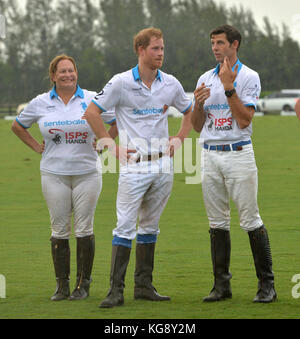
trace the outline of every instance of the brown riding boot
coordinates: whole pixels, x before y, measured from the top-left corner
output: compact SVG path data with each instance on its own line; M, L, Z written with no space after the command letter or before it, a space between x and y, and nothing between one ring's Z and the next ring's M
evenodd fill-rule
M90 284L92 281L91 275L93 264L95 252L95 238L93 234L89 236L80 238L77 238L77 275L75 288L68 300L80 300L85 299L89 296L89 292Z
M51 242L52 256L54 265L57 284L55 292L51 299L53 301L60 301L68 298L70 294L69 282L70 270L70 253L69 240L65 239L61 239L51 238Z

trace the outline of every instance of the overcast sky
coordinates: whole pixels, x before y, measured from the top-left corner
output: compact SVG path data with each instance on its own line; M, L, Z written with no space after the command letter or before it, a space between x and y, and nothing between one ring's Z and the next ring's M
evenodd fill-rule
M250 9L254 16L255 21L256 21L260 28L262 28L263 17L267 16L272 24L274 24L281 30L283 22L289 27L292 38L296 40L300 43L300 0L252 0L248 1L242 0L213 0L217 3L224 3L227 7L231 7L235 5L239 6L242 5L246 9ZM26 1L22 0L18 0L22 7Z
M231 7L234 5L238 6L242 5L246 9L250 9L254 16L254 18L259 27L262 27L263 17L268 17L271 23L271 24L275 24L281 30L283 22L289 27L292 38L296 40L300 43L300 0L252 0L248 1L242 0L213 0L217 3L224 3L227 7Z

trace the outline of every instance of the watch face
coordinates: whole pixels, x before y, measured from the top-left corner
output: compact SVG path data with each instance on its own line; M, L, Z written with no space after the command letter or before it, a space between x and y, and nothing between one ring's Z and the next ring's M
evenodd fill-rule
M233 89L229 91L225 91L225 95L228 97L231 97L236 91L237 90Z

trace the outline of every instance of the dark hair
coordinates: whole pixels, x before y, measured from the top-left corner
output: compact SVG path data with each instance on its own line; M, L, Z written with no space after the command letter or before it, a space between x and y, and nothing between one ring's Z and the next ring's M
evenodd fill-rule
M225 24L226 25L222 25L213 30L210 34L210 37L211 39L213 35L218 35L224 33L226 34L227 39L231 45L236 39L239 43L238 50L241 44L242 38L242 37L240 33L235 27Z

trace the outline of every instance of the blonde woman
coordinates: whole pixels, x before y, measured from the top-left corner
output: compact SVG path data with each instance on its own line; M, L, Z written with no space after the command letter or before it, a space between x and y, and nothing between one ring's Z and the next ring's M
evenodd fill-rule
M94 214L102 186L101 162L93 146L94 134L83 116L87 107L96 93L81 89L77 83L78 75L76 64L73 58L66 55L59 55L50 62L49 74L53 87L49 92L39 95L29 103L12 124L12 131L28 146L34 151L42 155L40 164L42 189L49 211L52 231L51 242L52 254L57 284L56 290L51 299L56 302L65 299L76 300L88 298L95 248L95 239L93 230ZM77 276L75 289L71 295L69 286L70 274L70 253L69 240L71 233L71 221L72 211L74 215L74 230L77 241ZM109 133L113 139L117 136L117 131L114 114L109 111L106 115L102 115L103 120L111 126ZM38 124L44 141L41 145L28 131L34 123Z

